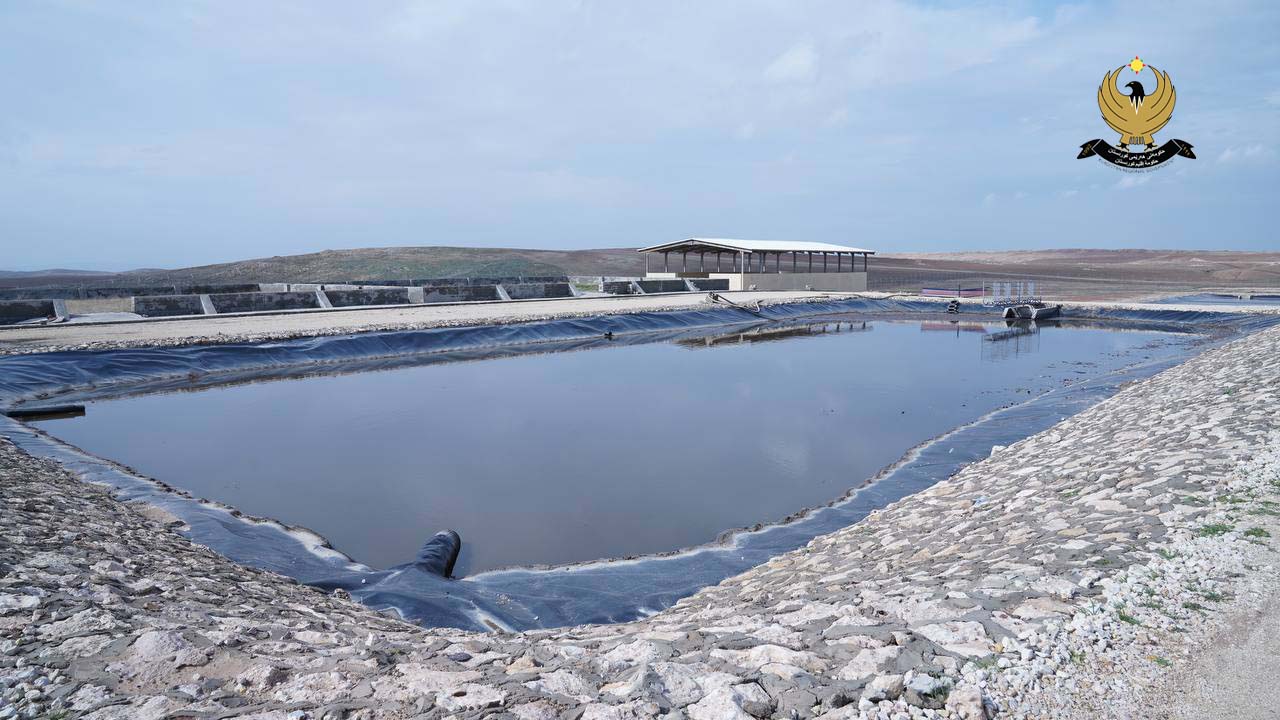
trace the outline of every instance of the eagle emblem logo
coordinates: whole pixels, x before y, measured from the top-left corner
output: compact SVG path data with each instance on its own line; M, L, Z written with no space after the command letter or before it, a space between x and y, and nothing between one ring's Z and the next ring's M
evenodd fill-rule
M1173 139L1160 146L1156 145L1154 135L1168 124L1172 117L1176 101L1176 89L1169 75L1135 57L1133 61L1106 73L1097 91L1097 103L1104 122L1120 136L1118 141L1114 146L1098 138L1082 144L1078 159L1095 156L1121 169L1140 170L1153 168L1177 156L1196 159L1191 144L1183 140ZM1124 94L1118 87L1122 72L1127 68L1140 75L1144 69L1149 70L1155 81L1150 93L1140 80L1133 80L1123 85L1129 92Z

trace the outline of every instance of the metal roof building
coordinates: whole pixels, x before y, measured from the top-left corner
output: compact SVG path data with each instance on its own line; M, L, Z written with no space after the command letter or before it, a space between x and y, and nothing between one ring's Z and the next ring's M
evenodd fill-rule
M646 277L659 279L696 278L728 279L730 290L829 290L854 292L865 290L869 259L874 250L817 242L726 239L722 238L690 238L683 240L640 248L646 259ZM661 265L656 267L651 259L661 254Z

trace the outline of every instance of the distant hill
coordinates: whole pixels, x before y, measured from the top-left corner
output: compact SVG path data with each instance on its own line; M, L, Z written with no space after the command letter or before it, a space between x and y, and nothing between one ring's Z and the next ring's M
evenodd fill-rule
M1019 251L977 251L942 253L907 253L877 258L882 267L939 271L967 271L977 275L992 273L1048 277L1061 276L1095 279L1133 280L1143 282L1175 282L1201 285L1274 287L1280 284L1280 252L1154 250L1134 249L1052 249Z
M630 276L644 274L644 257L629 248L577 250L549 250L428 246L334 250L290 256L278 256L178 269L142 269L119 273L67 270L0 272L0 286L284 282L327 282L444 277L503 277L526 275L607 275ZM1201 287L1280 287L1280 253L1213 251L1058 249L1050 250L880 254L871 259L872 278L886 281L901 278L905 287L943 277L1015 278L1102 283L1119 290L1151 283Z
M609 249L565 251L491 248L429 247L398 247L323 251L304 255L278 256L172 270L140 270L122 274L132 281L205 282L301 282L449 277L495 277L529 275L634 275L643 273L643 258L632 249Z
M66 277L113 275L113 272L66 269L45 269L32 271L10 271L0 270L0 279L30 279L51 276Z
M115 273L69 269L48 269L33 271L0 271L0 287L59 286L73 285L94 284L116 277Z

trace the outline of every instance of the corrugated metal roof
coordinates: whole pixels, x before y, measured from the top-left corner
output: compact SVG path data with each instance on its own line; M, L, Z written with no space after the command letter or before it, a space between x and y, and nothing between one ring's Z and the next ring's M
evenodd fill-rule
M666 250L677 250L683 247L693 247L700 246L727 250L747 252L773 252L838 253L858 253L875 254L873 250L825 243L800 241L749 240L718 238L689 238L684 240L641 248L637 252L658 252Z

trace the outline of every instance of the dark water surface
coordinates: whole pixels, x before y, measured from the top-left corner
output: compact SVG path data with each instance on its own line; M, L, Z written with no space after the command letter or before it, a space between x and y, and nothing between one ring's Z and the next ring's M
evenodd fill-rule
M923 441L1032 395L1143 360L1171 356L1193 337L1168 333L1063 325L1011 331L1002 323L905 322L841 318L668 342L267 382L96 402L83 418L42 423L42 428L73 444L203 497L317 531L354 559L381 568L411 560L425 539L440 528L455 528L465 540L458 575L511 565L569 562L667 551L707 542L726 530L780 519L798 510L832 501Z

